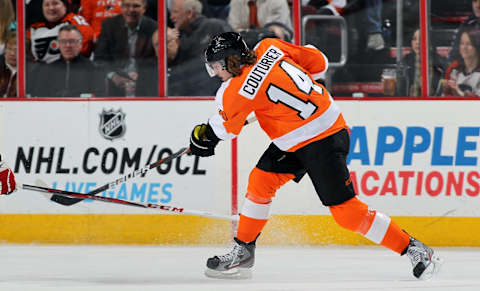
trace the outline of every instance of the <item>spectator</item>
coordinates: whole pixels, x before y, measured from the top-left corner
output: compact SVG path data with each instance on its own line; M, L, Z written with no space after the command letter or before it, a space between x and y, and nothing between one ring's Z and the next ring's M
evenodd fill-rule
M231 0L231 6L228 21L234 30L238 32L251 29L257 29L263 27L267 24L274 22L281 25L283 30L285 26L290 32L293 30L290 16L290 12L287 0ZM283 35L277 35L279 39L284 39Z
M447 70L445 78L446 80L443 85L443 90L444 96L460 96L464 97L475 96L480 96L480 64L479 60L480 54L480 31L475 29L463 31L460 37L459 48L460 59L453 61Z
M29 27L36 22L40 22L45 20L43 15L42 8L42 4L43 0L25 0L25 11L26 15L25 22L25 27ZM78 15L79 1L81 0L67 0L66 3L67 7L67 11L72 12ZM17 1L13 0L11 1Z
M420 30L417 28L414 32L411 41L411 45L412 51L403 57L402 63L406 68L406 74L408 90L407 93L409 96L416 97L422 96L422 74L421 63L420 40ZM446 60L437 53L433 47L430 52L430 63L431 67L429 72L430 80L431 95L439 95L438 88L439 82L445 73L445 64Z
M385 45L384 40L382 34L382 0L365 0L366 8L365 8L368 38L367 41L367 49L375 50L379 50L383 49Z
M449 54L449 61L454 62L455 60L460 61L462 57L459 52L459 45L461 36L464 31L471 29L480 29L480 0L472 0L472 13L459 27L453 39L452 48Z
M203 8L203 15L204 15L209 18L219 18L225 20L227 19L230 9L230 0L201 0L201 1Z
M144 15L146 7L146 0L122 0L122 14L104 20L102 24L101 33L96 44L95 53L95 60L102 68L106 74L108 86L107 87L107 95L112 96L120 96L131 95L126 91L127 85L134 83L138 77L138 70L137 66L139 62L146 62L154 58L155 54L151 40L152 35L157 28L157 23L150 18ZM155 69L153 63L146 68L153 74Z
M60 52L58 48L57 38L59 29L67 24L72 24L78 28L82 35L82 46L81 53L86 56L90 56L93 46L93 31L91 27L82 16L67 11L67 0L43 0L42 5L42 10L45 20L32 24L27 33L27 37L31 43L31 54L35 60L43 62L50 63L60 58Z
M204 50L214 36L223 32L231 31L231 28L226 21L219 19L205 17L202 13L202 3L198 0L173 0L171 14L171 19L174 24L175 28L167 32L167 49L170 61L169 64L168 87L168 94L171 96L211 96L215 94L217 87L221 81L210 78L204 68L204 64L201 57L204 53ZM186 74L190 77L185 78Z
M12 4L10 0L0 0L0 55L4 55L5 47L7 39L7 34L9 30L11 25L14 21L15 19L15 15L14 13Z
M17 97L17 67L16 69L17 61L17 36L15 32L11 32L7 34L5 42L5 54L2 56L0 56L0 97Z
M289 27L284 24L280 22L269 22L262 27L273 32L277 38L278 38L285 41L291 42L293 38L293 32Z
M37 97L82 97L85 93L88 97L97 95L103 82L96 72L95 66L91 60L80 54L82 47L82 35L80 31L76 26L70 24L59 28L57 43L58 41L61 58L50 64L39 64L32 73L34 77L31 83L30 94Z
M117 15L121 13L121 0L81 0L81 4L79 14L84 17L87 22L91 25L94 32L94 42L96 42L100 34L101 28L101 24L104 19L112 17Z

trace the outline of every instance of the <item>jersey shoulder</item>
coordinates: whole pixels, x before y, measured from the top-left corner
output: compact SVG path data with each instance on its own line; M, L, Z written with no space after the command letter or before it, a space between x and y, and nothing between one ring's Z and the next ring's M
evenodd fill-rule
M257 43L253 50L258 54L258 53L262 52L262 53L266 50L272 45L281 46L282 42L281 40L274 38L266 38Z
M83 16L78 14L73 13L69 13L62 19L62 23L66 22L70 23L76 26L80 29L86 27L90 27L90 25Z

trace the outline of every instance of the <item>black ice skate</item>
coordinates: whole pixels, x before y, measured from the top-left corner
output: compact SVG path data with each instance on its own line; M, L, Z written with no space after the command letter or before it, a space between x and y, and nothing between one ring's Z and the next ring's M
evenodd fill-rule
M255 254L255 244L256 240L249 243L246 243L234 237L234 246L232 251L224 255L211 257L207 261L207 268L205 272L206 276L214 278L242 279L251 278L251 270L254 264Z
M438 255L434 254L434 251L429 247L412 237L411 236L410 242L406 250L406 253L412 264L413 268L413 274L416 278L424 280L430 279L435 273L438 273L443 262L443 261Z

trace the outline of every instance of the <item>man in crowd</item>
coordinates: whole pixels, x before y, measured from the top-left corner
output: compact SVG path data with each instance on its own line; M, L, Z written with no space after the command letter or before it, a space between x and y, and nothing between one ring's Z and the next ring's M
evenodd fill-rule
M220 84L218 80L212 80L204 70L204 63L200 60L204 50L212 38L217 34L232 30L226 21L220 19L208 18L202 14L202 3L198 0L173 0L170 18L176 27L167 33L167 52L169 59L168 95L175 96L211 96L215 94L216 89ZM195 72L193 75L189 72ZM188 79L184 77L188 75Z
M151 36L157 28L157 23L150 18L144 15L146 8L146 0L122 0L122 14L111 18L105 19L102 24L101 32L95 48L95 60L104 71L108 81L107 92L107 96L125 96L127 84L135 83L138 77L138 63L154 59L155 53L151 41ZM154 68L153 64L148 68L153 75Z
M98 95L102 93L100 89L103 83L100 77L96 72L95 66L91 60L81 54L82 44L82 34L76 26L72 25L67 25L60 28L57 40L61 56L60 59L50 64L39 64L32 74L34 76L29 84L31 87L29 91L32 96L43 97L74 97Z

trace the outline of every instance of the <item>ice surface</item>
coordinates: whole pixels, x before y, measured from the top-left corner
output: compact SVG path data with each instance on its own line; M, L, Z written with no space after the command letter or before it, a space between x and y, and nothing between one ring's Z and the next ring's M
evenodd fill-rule
M433 248L446 260L439 274L429 281L420 281L414 278L409 260L381 247L257 247L256 262L252 280L221 280L208 278L203 275L206 259L212 255L225 253L230 250L228 246L204 247L134 246L49 246L27 245L0 245L0 290L14 291L60 290L64 291L77 290L107 291L140 290L185 290L266 291L281 290L288 291L328 290L480 290L480 248Z

